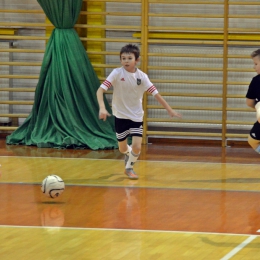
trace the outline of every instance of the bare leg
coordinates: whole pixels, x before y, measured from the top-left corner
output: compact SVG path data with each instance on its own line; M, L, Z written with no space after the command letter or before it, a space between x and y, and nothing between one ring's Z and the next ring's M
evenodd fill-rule
M260 149L259 144L260 146L260 141L255 139L253 139L249 134L248 138L248 142L251 147L258 153L260 153Z

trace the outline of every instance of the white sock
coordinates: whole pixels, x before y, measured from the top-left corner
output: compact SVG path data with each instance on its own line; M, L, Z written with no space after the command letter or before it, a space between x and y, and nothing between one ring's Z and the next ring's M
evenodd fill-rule
M255 150L256 152L260 154L260 144Z
M127 151L123 153L126 155L129 156L132 150L132 147L128 145L127 146Z
M136 162L140 154L139 152L139 154L135 154L131 151L129 155L129 158L125 168L127 169L132 168L133 168L134 163Z

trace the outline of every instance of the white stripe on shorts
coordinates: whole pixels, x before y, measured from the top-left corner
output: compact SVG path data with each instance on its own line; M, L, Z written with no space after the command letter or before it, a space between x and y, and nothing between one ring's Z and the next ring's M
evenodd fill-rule
M131 131L127 130L125 132L118 134L117 132L116 135L117 139L121 140L122 139L123 139L131 133L129 132Z
M130 128L130 134L138 134L142 135L143 133L143 128Z

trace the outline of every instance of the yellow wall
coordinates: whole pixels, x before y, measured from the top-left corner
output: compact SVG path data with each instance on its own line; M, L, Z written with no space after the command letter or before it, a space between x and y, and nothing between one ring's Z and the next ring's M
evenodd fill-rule
M99 2L85 2L86 6L83 6L87 12L100 12L105 11L105 3ZM91 14L93 15L87 15L86 19L86 23L89 25L101 25L105 24L105 16L101 15L95 15ZM92 41L87 41L86 44L86 50L89 51L95 51L99 52L105 50L105 44L104 42L96 41L98 42ZM87 37L90 38L105 38L105 30L103 29L91 28L87 28ZM101 64L105 63L104 59L104 55L92 54L88 54L89 58L92 64ZM99 77L103 77L105 76L104 69L102 68L95 68L96 73Z

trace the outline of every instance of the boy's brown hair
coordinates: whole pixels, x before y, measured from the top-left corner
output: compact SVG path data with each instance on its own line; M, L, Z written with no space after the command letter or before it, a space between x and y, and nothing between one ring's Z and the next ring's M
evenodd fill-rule
M121 48L120 54L120 58L121 60L121 55L124 53L130 53L134 54L136 60L138 59L140 55L140 51L137 45L129 44Z
M258 49L254 51L251 53L251 58L253 58L257 56L260 58L260 49Z

